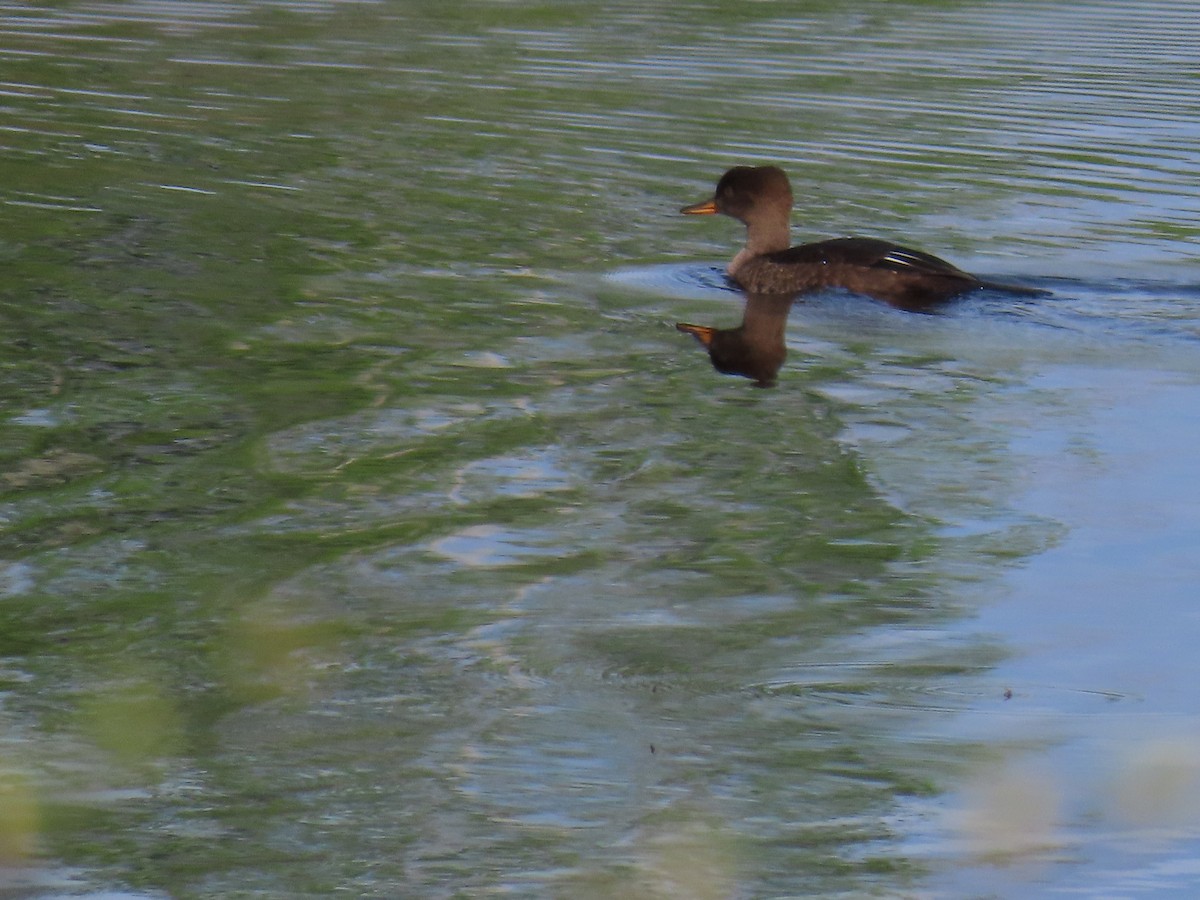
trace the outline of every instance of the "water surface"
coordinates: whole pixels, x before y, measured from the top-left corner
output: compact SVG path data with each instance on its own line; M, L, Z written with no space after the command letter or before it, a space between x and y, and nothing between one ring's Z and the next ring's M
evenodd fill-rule
M123 3L7 4L0 20L4 378L0 446L0 856L5 896L913 896L1188 895L1197 889L1199 733L1195 695L1196 387L1200 384L1196 71L1200 29L1184 5L1022 3L678 4ZM776 388L717 374L676 321L734 327L743 307L715 274L741 237L734 222L676 217L732 163L783 164L798 189L797 236L866 233L905 241L987 276L1017 278L1052 290L1049 298L972 297L927 317L832 293L792 308Z

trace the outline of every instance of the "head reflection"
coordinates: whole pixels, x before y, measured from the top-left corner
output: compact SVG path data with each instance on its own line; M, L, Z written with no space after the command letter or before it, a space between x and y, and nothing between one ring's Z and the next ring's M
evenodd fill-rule
M787 354L784 336L787 319L793 300L792 294L747 294L742 324L734 328L721 329L685 323L676 323L677 330L693 335L708 351L713 367L721 373L742 376L752 379L757 387L775 386L777 374Z

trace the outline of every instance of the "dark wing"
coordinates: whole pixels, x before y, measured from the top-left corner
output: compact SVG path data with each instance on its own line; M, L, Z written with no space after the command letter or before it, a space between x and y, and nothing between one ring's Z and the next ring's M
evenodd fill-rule
M900 246L884 240L870 238L853 237L828 240L798 246L770 255L772 260L782 263L803 263L841 267L848 266L879 269L924 276L936 276L975 281L973 277L947 262L930 254Z

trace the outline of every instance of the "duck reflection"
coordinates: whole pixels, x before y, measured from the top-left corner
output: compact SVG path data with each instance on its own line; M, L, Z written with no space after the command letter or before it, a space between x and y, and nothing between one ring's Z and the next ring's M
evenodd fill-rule
M722 329L686 323L676 323L677 330L692 335L707 349L713 366L718 372L752 378L758 388L775 386L777 374L787 355L784 335L787 320L794 298L789 294L760 294L748 293L741 324L737 327Z

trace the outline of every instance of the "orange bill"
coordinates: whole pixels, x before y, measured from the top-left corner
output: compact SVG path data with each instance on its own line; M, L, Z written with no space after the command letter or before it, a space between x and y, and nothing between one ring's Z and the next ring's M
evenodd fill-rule
M708 347L711 345L716 329L706 326L696 325L685 323L677 323L676 327L679 331L693 335L703 346Z
M688 215L707 215L719 213L714 198L684 207L679 212Z

